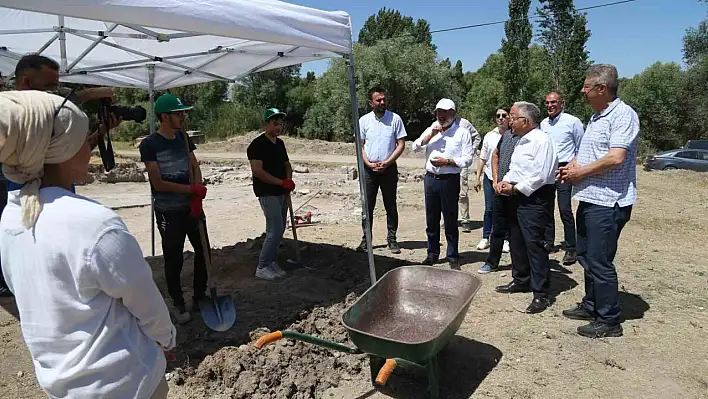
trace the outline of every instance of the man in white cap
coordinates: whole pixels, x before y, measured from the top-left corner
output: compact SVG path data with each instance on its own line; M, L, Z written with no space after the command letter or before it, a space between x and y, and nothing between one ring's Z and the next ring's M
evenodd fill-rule
M438 102L435 110L437 122L430 127L414 142L412 147L414 152L426 151L426 174L424 182L425 188L426 220L427 226L426 231L428 242L428 254L423 264L432 265L437 262L440 254L440 223L441 213L444 221L447 244L447 259L452 269L460 269L458 248L459 232L457 224L458 216L458 201L460 190L460 174L462 169L468 167L472 163L474 148L470 132L456 122L456 108L454 102L449 99L443 99Z

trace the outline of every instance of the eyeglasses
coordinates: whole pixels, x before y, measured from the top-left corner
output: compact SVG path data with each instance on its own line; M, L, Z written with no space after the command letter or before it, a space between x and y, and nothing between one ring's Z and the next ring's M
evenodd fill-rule
M496 118L499 119L504 119L508 117L508 114L496 114Z
M511 122L515 122L518 119L527 119L526 117L520 116L511 116L510 118Z

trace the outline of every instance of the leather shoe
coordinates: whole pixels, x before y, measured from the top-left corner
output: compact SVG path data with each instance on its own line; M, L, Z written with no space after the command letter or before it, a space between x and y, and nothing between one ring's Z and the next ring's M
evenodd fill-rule
M510 293L508 294L517 293L524 293L531 292L530 287L526 286L522 286L512 281L512 282L506 285L498 286L495 289L496 292L503 293Z
M433 256L429 256L421 263L424 265L430 266L434 266L438 261L438 258Z
M584 320L591 321L595 320L595 317L579 303L575 308L567 309L562 311L563 316L570 319L579 320Z
M449 265L452 270L461 270L460 263L458 259L448 259Z
M566 251L566 252L563 258L563 265L569 266L577 262L577 256L575 252L576 251Z
M598 320L577 328L577 333L582 336L590 338L617 337L623 336L623 330L621 324L610 325L602 322Z
M526 313L533 314L541 313L542 312L548 308L549 304L547 299L545 298L534 298L526 310Z

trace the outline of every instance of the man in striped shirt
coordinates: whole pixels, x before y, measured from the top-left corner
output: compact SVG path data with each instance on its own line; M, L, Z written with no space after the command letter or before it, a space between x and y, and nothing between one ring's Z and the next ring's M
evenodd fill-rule
M587 101L595 111L588 124L575 160L568 165L559 169L557 178L573 184L573 198L580 202L577 212L577 241L578 260L584 269L585 297L575 308L563 311L564 316L573 319L591 321L586 325L578 327L577 334L592 338L621 336L623 332L621 327L617 272L613 263L622 229L630 219L632 207L636 200L636 158L640 128L637 114L632 108L617 97L618 74L614 65L600 64L589 68L582 90Z

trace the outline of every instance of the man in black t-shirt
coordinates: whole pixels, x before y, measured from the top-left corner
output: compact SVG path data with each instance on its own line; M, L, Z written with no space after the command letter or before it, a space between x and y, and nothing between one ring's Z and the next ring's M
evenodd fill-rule
M286 226L287 208L287 195L294 190L295 185L292 179L292 170L284 143L278 136L282 134L282 122L286 114L275 108L270 108L264 112L264 133L253 140L247 149L247 153L253 176L253 191L258 198L266 220L266 237L264 241L255 275L259 278L272 280L285 276L285 272L277 264L277 253Z
M140 145L141 161L145 163L148 173L154 200L154 208L158 229L162 238L162 245L165 268L166 284L174 306L174 315L178 323L182 324L191 320L189 310L185 303L181 287L181 276L185 238L188 237L194 249L194 293L192 307L206 294L207 273L204 255L210 248L203 248L199 231L199 223L205 223L205 216L202 209L202 200L206 195L206 188L202 183L202 177L199 164L193 152L197 148L188 137L189 151L186 146L183 125L187 111L193 108L184 105L178 98L171 94L164 94L156 100L154 109L161 126L156 133L145 138ZM194 184L190 185L189 174L190 164L194 173Z

